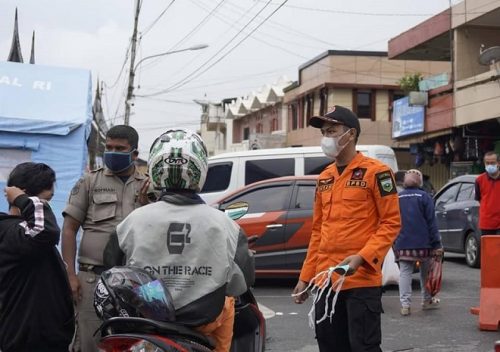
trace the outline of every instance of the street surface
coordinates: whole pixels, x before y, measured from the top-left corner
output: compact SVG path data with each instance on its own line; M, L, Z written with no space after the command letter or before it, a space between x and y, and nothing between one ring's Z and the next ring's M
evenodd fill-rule
M392 352L401 351L422 352L426 351L445 352L492 352L495 340L500 340L500 332L480 331L478 327L478 317L469 313L469 307L479 305L480 270L468 268L462 255L446 254L443 270L442 290L439 296L441 300L441 309L422 312L420 305L421 297L419 287L418 274L414 274L412 315L404 318L400 314L399 294L397 286L389 286L383 296L383 304L385 312L382 316L383 351ZM304 305L297 305L292 302L290 295L296 280L257 280L254 292L259 303L263 306L263 311L267 318L267 330L266 351L307 352L318 351L313 332L308 326L307 317L311 302L310 298Z

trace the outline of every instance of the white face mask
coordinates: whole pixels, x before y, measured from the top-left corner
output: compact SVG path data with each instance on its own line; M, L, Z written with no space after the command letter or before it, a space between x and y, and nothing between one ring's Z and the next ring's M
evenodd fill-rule
M339 140L349 132L349 130L340 136L334 137L322 137L321 144L322 149L325 155L331 158L335 159L345 147L349 142L348 142L343 145L339 145Z
M494 175L498 170L498 163L497 165L491 164L490 165L486 165L485 168L486 172L491 175Z

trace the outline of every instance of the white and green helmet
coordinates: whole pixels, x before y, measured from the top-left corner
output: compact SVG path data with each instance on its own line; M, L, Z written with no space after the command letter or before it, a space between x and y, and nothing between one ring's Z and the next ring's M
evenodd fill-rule
M148 169L152 184L155 190L176 189L184 189L199 192L202 188L205 182L208 168L207 161L207 150L203 141L199 135L187 129L172 129L165 132L157 138L151 147L148 162Z

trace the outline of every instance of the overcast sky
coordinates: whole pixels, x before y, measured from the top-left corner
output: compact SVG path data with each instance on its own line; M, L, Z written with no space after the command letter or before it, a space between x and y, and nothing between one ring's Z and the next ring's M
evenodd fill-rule
M152 141L166 128L180 126L195 130L199 127L200 109L192 99L206 99L214 101L229 97L245 96L284 75L296 81L299 66L326 50L371 50L386 51L388 40L448 7L450 0L353 0L349 1L331 0L143 0L138 27L141 34L136 61L148 56L201 44L209 45L207 49L177 53L146 61L138 67L136 74L135 95L144 95L167 92L147 98L136 97L130 124L139 131L141 157L147 158L147 152ZM134 0L0 0L0 61L7 58L11 44L15 7L19 12L19 26L23 56L28 62L32 30L36 31L36 64L83 68L91 70L95 89L97 78L104 83L104 111L110 123L123 124L124 103L128 76L128 61L122 71L128 50L133 26Z

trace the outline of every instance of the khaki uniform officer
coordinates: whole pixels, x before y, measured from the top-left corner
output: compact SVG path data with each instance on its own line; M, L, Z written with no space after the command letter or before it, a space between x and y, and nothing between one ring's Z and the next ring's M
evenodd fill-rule
M139 174L134 164L137 157L137 147L138 139L137 132L129 126L115 126L108 131L106 142L106 150L104 154L105 167L86 174L76 183L72 190L67 204L63 212L64 218L62 241L63 258L67 264L68 275L78 313L77 320L77 337L73 347L73 351L98 351L93 334L101 324L94 310L93 299L95 285L103 269L103 252L110 236L115 230L117 225L131 212L147 202L146 194L149 182L146 176ZM76 236L80 226L83 230L78 256L78 265L76 268Z

